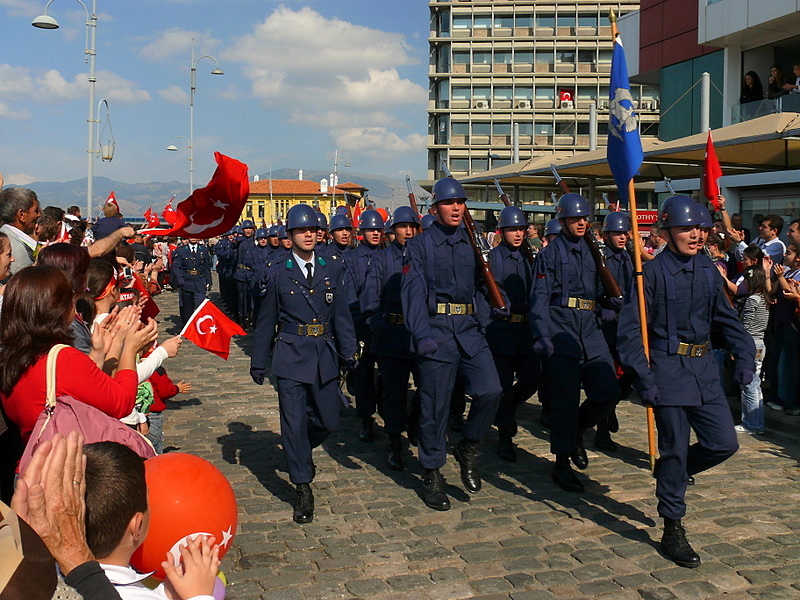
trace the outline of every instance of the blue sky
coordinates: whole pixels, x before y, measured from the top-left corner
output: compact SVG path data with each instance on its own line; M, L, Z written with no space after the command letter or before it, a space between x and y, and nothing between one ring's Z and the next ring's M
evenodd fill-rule
M340 180L347 179L347 171L424 178L426 166L427 46L428 12L426 0L121 0L97 0L97 99L108 99L116 150L113 162L95 162L95 174L130 183L174 180L188 182L186 141L177 139L178 153L164 150L178 136L189 136L190 39L195 38L195 56L214 55L226 75L212 76L213 62L205 59L198 62L194 136L195 186L203 186L214 170L213 152L217 150L249 164L251 175L285 167L333 170L334 151L339 150ZM7 182L64 181L86 177L88 65L84 63L85 12L75 0L54 0L48 11L62 26L57 31L32 28L31 21L43 12L46 0L0 0L3 27L0 39L0 169Z

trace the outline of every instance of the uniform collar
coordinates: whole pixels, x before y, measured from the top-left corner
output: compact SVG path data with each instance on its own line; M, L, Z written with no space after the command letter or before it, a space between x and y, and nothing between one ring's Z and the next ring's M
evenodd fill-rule
M687 257L673 252L668 246L659 256L664 256L664 258L667 262L668 269L673 276L683 270L690 272L694 272L694 257L692 256Z

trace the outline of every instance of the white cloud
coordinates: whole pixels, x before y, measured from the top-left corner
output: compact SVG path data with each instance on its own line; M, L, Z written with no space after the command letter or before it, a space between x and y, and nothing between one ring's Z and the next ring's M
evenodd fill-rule
M379 157L421 151L426 148L426 137L421 134L413 133L403 137L383 127L354 127L336 132L336 146L346 152L352 152L362 154L371 154Z
M38 180L35 176L24 173L12 173L14 174L4 175L4 178L6 182L21 186L25 186Z
M192 39L194 39L195 47L195 57L209 54L219 46L220 42L207 33L186 30L176 27L164 31L155 39L143 47L140 52L141 56L149 60L156 61L162 60L166 57L180 56L185 57L187 65L190 58Z
M52 69L37 77L35 83L41 98L46 101L53 102L83 98L88 92L88 83L87 74L80 73L75 75L71 82L67 80L56 70ZM99 70L96 74L97 80L96 89L97 97L123 104L137 104L151 99L147 91L136 88L135 84L112 72Z
M158 92L160 97L169 103L181 105L188 105L189 101L189 95L184 88L174 84Z

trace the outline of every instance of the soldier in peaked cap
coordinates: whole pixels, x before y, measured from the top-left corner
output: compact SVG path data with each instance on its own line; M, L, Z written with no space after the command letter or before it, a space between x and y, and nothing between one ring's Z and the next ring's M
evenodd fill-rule
M462 483L470 493L478 493L482 484L478 468L478 444L490 427L496 413L502 390L484 333L484 324L488 322L489 308L481 289L483 284L467 232L461 225L465 213L466 195L460 183L450 176L435 182L432 199L437 219L426 232L407 241L401 292L403 313L411 338L411 346L419 364L420 382L419 460L424 470L422 498L428 507L446 511L451 507L440 468L446 463L446 431L451 394L458 374L464 379L466 391L472 398L471 408L455 450L456 458L460 465Z
M379 393L375 384L375 372L376 358L372 351L371 334L367 320L367 315L362 311L361 302L372 260L379 249L384 226L383 217L375 210L369 209L361 214L359 226L364 240L354 249L344 255L344 276L349 302L358 340L364 344L358 366L352 375L351 384L354 393L357 413L362 422L359 438L364 442L373 442L374 415L378 407Z
M749 384L755 373L755 347L751 336L747 334L727 300L716 268L710 260L700 253L700 227L703 219L693 200L685 196L674 196L666 200L660 211L661 226L667 233L667 248L643 266L644 286L650 358L648 365L642 344L640 320L635 291L629 293L621 311L618 329L618 344L621 361L634 370L637 378L635 385L644 403L653 406L658 433L659 457L655 473L659 515L664 519L664 532L660 547L665 556L681 567L699 567L700 558L687 541L682 519L686 514L685 492L689 477L719 464L736 452L738 445L731 413L720 381L719 372L710 348L709 337L712 323L719 327L735 360L734 379L741 385ZM690 446L690 430L694 430L697 441Z
M341 398L338 383L340 367L352 370L356 346L353 325L343 288L341 261L334 258L326 259L315 254L317 223L315 211L306 204L292 206L287 216L287 227L293 244L288 256L270 264L267 269L263 305L256 328L250 373L255 383L261 385L268 374L275 377L280 409L281 437L291 481L297 487L298 499L293 512L294 522L311 523L314 513L314 499L310 484L316 475L311 450L321 444L338 424Z
M552 480L565 491L582 492L584 487L571 468L570 459L580 470L588 467L588 458L583 443L583 432L605 416L619 395L613 360L599 326L596 307L603 294L595 262L584 237L588 231L590 210L588 201L578 194L570 193L562 196L557 202L556 211L562 230L537 256L530 315L535 353L545 361L550 390L549 397L550 445L556 460L552 473ZM586 392L587 400L580 404L581 381Z
M503 390L503 394L494 421L498 429L499 439L497 450L498 456L505 461L516 462L516 452L512 440L518 430L515 415L517 406L525 401L536 392L539 372L539 362L533 352L533 341L529 325L529 313L533 266L521 248L525 241L527 221L523 211L515 206L508 206L501 211L498 226L503 241L489 253L490 268L495 279L507 297L510 304L510 314L496 314L486 329L486 335Z
M362 312L368 316L372 337L371 345L383 380L382 393L383 416L389 441L388 464L393 470L402 470L404 466L402 442L402 434L407 424L407 400L409 376L413 373L417 377L416 360L410 349L410 337L405 325L400 292L401 288L403 259L405 244L419 232L419 216L408 206L401 206L394 211L392 224L395 240L388 246L374 254L361 300Z
M206 293L210 288L212 280L211 275L211 259L208 249L199 239L191 238L186 245L181 246L174 251L170 273L173 284L179 291L179 304L182 323L186 324L193 313L206 297Z

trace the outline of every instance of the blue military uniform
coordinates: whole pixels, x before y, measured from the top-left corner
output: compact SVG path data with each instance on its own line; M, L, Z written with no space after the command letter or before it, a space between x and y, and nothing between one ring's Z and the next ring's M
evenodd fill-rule
M253 314L253 323L257 322L262 302L261 284L258 275L266 270L268 264L271 262L272 250L269 246L261 246L256 244L250 251L245 258L247 266L251 268L250 284L250 288L249 292L252 298Z
M250 254L255 247L255 240L253 235L249 237L243 236L235 243L236 247L236 265L233 277L236 283L238 308L237 312L241 323L251 322L252 312L253 308L252 301L251 289L253 282L253 271L250 265Z
M211 286L211 259L208 249L201 243L184 245L176 249L173 254L172 263L170 274L173 286L179 289L179 305L181 320L185 326L192 314L205 298L207 289Z
M216 243L213 249L214 253L217 257L217 271L219 280L220 294L225 305L229 313L235 315L238 308L236 297L236 287L233 278L234 271L236 264L236 252L232 241L226 235Z

